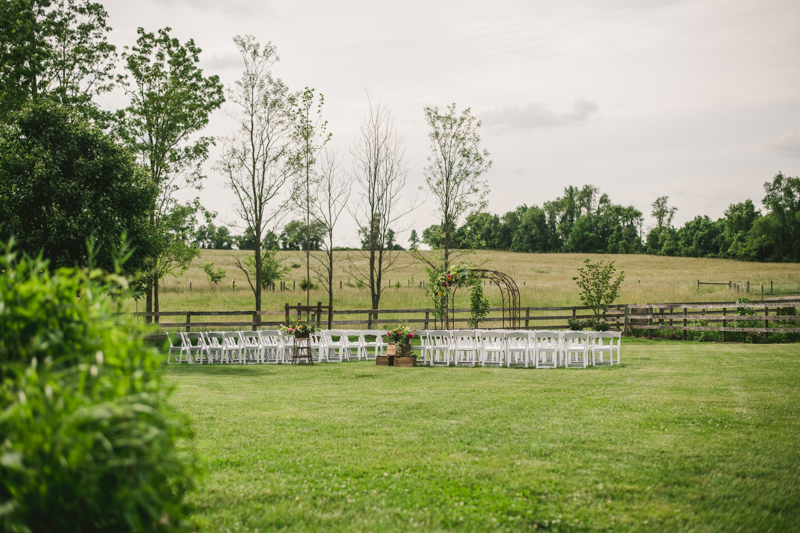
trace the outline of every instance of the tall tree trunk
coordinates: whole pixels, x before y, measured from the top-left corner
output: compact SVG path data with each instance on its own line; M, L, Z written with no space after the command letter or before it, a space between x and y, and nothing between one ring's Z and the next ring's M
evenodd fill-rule
M146 296L145 307L145 312L149 314L153 312L153 295L152 286L148 282L145 295ZM153 317L149 316L146 316L145 321L146 324L151 324Z
M262 260L261 241L260 236L256 235L254 245L255 265L256 269L255 276L255 307L256 311L261 311L262 299Z
M154 272L153 277L153 304L154 312L158 313L160 309L159 304L159 278L157 272ZM159 318L157 315L155 318L155 323L159 323Z

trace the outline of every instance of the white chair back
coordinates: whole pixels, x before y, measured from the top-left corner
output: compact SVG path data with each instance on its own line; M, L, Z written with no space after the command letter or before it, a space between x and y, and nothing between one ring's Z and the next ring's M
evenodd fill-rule
M456 366L475 366L478 362L478 346L476 330L454 330L452 335L453 343L453 354Z
M257 331L240 331L240 337L242 353L241 355L243 362L250 363L263 363L263 351L261 343L260 333Z
M361 353L365 360L375 360L376 356L379 355L383 356L385 353L385 344L383 341L383 336L385 332L381 330L360 330Z
M427 330L427 337L426 352L432 366L449 366L451 361L452 349L452 332L449 330Z
M228 331L222 333L223 341L223 349L221 362L227 362L229 363L235 361L240 363L244 362L242 355L242 342L238 331Z
M557 368L561 363L561 332L544 330L540 331L534 331L529 337L530 341L529 345L530 353L535 368Z
M609 365L620 364L621 332L616 332L607 331L605 332L594 332L590 335L589 346L591 357L592 365ZM604 359L607 353L608 359ZM616 354L616 364L614 360Z
M207 362L211 362L208 358L207 348L203 334L198 332L188 332L183 334L185 340L187 344L187 348L189 353L189 363L194 363L196 362L202 364L204 358Z
M498 330L476 330L476 341L479 353L478 355L479 361L482 366L502 366L506 359L506 340L507 332Z
M529 332L521 330L506 332L506 342L507 366L521 366L528 367L530 361L530 349Z
M288 362L285 357L284 339L279 330L261 330L259 333L263 354L263 362L270 364L274 364Z
M167 336L169 343L167 364L172 364L172 359L176 363L180 364L182 362L184 354L187 353L187 357L188 359L187 344L184 338L184 332L168 332Z
M563 352L565 359L565 367L569 368L574 367L586 368L588 365L589 341L590 334L586 332L576 331L570 331L563 334Z

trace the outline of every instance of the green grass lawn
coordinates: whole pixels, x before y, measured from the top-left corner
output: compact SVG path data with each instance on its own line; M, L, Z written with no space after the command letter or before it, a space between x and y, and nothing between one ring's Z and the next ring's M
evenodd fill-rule
M197 447L208 466L193 499L203 531L515 531L519 530L576 531L800 531L800 345L701 344L624 340L620 368L549 370L458 368L388 368L366 363L321 364L313 366L169 366L166 379L177 387L171 403L194 419Z

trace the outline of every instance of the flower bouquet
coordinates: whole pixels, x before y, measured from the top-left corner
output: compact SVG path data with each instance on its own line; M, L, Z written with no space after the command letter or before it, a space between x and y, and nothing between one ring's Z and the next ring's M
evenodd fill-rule
M401 357L411 357L411 341L414 337L415 331L406 325L401 323L396 327L392 328L385 326L387 332L385 335L388 344L387 349L387 355L393 355Z
M291 321L285 325L280 327L280 331L296 338L308 338L313 333L317 332L317 327L314 323L310 323L302 320L297 320L295 321Z

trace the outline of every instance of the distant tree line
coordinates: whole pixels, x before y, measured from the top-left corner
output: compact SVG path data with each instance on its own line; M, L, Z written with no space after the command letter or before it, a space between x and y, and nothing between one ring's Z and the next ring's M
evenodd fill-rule
M550 253L644 253L656 255L717 258L770 262L800 262L800 178L787 177L780 173L764 185L766 195L762 200L766 213L756 209L752 200L731 204L722 217L715 221L704 215L698 216L677 228L671 223L677 208L668 206L668 196L658 197L652 204L652 215L656 221L656 226L646 232L643 228L643 213L634 207L614 204L608 195L591 185L566 187L562 196L538 206L523 205L502 215L481 212L468 215L464 223L455 229L452 240L454 248ZM444 228L440 223L426 228L422 233L422 242L437 250L444 246Z

